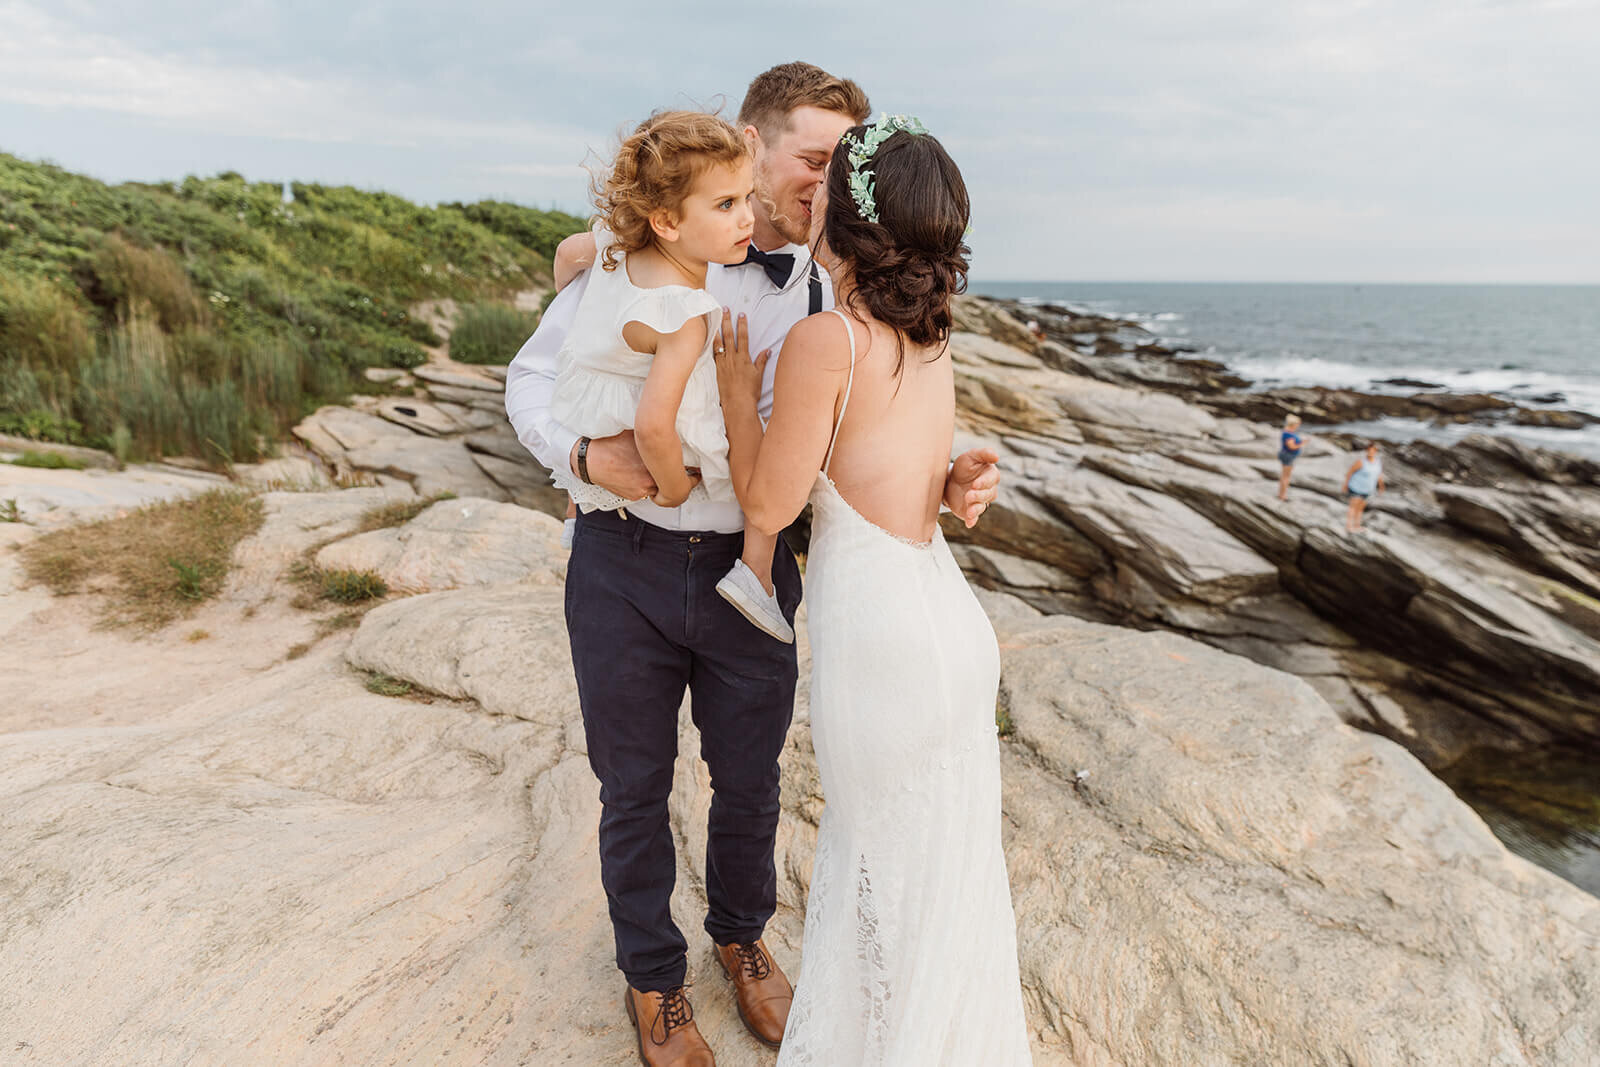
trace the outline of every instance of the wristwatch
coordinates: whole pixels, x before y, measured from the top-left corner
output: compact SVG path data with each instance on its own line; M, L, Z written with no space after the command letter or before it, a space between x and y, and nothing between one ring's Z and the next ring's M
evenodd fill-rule
M576 456L577 472L584 483L593 485L588 472L586 458L591 439L587 437L581 437L577 444Z

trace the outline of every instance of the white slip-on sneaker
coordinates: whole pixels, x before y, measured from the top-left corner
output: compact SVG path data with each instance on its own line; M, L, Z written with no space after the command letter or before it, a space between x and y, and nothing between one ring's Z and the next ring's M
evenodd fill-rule
M563 520L563 530L560 541L561 548L569 550L573 547L573 541L575 532L576 522L575 518L567 518Z
M768 594L759 580L742 559L736 562L731 570L717 583L717 592L758 628L782 642L792 644L795 639L794 631L784 618L775 594Z

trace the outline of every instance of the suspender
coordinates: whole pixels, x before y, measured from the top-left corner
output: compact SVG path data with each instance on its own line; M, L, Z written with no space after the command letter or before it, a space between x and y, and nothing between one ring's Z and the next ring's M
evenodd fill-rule
M809 305L808 314L816 314L822 311L822 286L817 265L813 258L809 263Z

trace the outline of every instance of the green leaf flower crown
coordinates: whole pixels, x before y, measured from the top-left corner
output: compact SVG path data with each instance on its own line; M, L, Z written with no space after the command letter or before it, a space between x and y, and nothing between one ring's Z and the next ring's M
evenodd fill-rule
M880 222L875 196L875 177L862 169L869 163L880 146L895 133L903 131L915 135L927 136L929 132L917 118L901 115L883 115L865 129L859 138L852 140L847 134L843 142L848 148L849 173L847 182L850 193L861 217L874 223Z

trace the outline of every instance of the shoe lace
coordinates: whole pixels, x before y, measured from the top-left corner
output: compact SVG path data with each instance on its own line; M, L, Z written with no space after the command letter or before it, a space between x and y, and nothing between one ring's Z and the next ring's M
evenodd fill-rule
M758 980L767 978L771 973L771 965L760 943L732 946L742 970L749 979Z
M693 1020L693 1012L686 994L686 986L681 985L667 990L663 995L650 1031L652 1043L659 1045L664 1044L670 1037L673 1031L689 1025ZM656 1037L658 1027L662 1036Z

